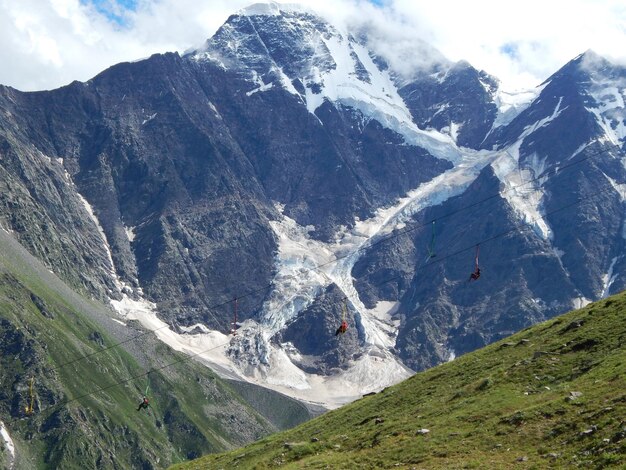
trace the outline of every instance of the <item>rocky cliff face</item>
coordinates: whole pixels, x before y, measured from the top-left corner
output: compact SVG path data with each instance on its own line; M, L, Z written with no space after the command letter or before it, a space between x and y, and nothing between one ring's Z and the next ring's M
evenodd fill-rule
M409 108L416 124L421 128L432 128L453 136L459 146L471 148L481 148L486 135L490 132L499 111L494 100L498 87L498 81L484 72L476 70L466 61L438 67L429 73L410 81L399 88L399 92Z
M536 99L508 125L490 130L481 146L496 149L495 158L462 194L414 215L412 223L417 229L401 243L396 256L389 258L390 251L379 245L372 252L375 271L368 255L363 256L353 272L365 290L378 292L370 301L402 298L399 313L407 319L400 328L398 348L405 362L418 370L460 353L467 352L543 319L622 289L624 281L620 269L624 240L623 145L624 141L623 70L588 52L572 61L543 84ZM419 264L415 251L428 245L431 237L427 222L435 219L438 233L438 258L431 259L419 270L396 269L408 258ZM482 276L478 282L467 282L473 267L473 246L480 243ZM403 288L375 287L390 271L399 275Z
M367 36L344 32L308 11L273 4L252 7L233 16L202 48L184 55L166 54L110 68L93 79L48 92L23 93L7 88L0 89L0 219L21 243L76 287L103 300L122 298L155 302L155 312L182 332L196 324L226 332L232 320L232 300L237 298L243 328L228 350L234 372L266 383L305 390L313 388L310 373L347 377L352 396L367 389L367 376L379 363L389 365L383 383L411 373L403 365L419 370L476 348L533 323L623 288L624 130L624 70L588 52L571 62L535 90L524 106L508 110L497 80L465 63L440 62L435 68L400 76L367 48ZM333 335L343 300L347 301L351 328L339 341ZM478 243L483 274L478 282L467 283ZM427 260L428 247L437 254Z

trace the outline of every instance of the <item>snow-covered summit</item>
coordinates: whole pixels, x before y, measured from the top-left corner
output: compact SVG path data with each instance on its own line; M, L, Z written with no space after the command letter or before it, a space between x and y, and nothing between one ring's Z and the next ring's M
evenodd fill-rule
M326 101L338 106L346 106L360 111L366 119L374 119L403 136L407 143L422 146L438 157L456 161L460 158L452 138L436 131L423 131L416 125L411 112L400 95L393 71L383 66L367 45L348 32L301 6L269 3L253 5L232 16L206 44L204 49L193 52L190 56L195 60L213 61L245 78L250 88L241 92L249 96L282 88L298 98L313 115Z
M236 12L236 15L241 16L278 16L285 12L286 13L296 13L311 12L308 8L303 5L294 3L286 4L269 1L265 3L255 3Z

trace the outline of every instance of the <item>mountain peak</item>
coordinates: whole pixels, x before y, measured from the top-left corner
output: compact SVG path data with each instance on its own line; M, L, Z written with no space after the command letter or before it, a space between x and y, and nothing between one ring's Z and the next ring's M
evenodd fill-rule
M607 70L612 68L615 66L611 62L604 57L591 50L587 50L585 53L580 56L580 66L592 74L597 73L602 73Z
M579 82L586 82L593 77L603 77L608 74L608 76L612 75L614 66L611 62L591 49L589 49L571 60L546 80L542 85L552 82L556 80L564 79L568 80L573 78Z
M294 3L288 4L280 4L276 2L270 1L271 2L256 3L242 9L237 12L236 15L241 16L279 16L285 13L308 13L312 12L303 5Z
M594 51L589 49L573 59L570 63L582 68L588 72L592 72L601 70L611 66L611 63L605 58Z

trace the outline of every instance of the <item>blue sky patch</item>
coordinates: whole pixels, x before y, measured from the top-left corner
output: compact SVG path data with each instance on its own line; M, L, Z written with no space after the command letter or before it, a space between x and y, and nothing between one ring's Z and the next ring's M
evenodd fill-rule
M504 44L499 48L500 52L512 58L513 59L518 59L519 57L519 47L517 43L509 42Z
M83 5L93 5L97 11L108 19L108 20L121 26L127 25L127 19L125 13L129 11L135 11L138 0L80 0Z

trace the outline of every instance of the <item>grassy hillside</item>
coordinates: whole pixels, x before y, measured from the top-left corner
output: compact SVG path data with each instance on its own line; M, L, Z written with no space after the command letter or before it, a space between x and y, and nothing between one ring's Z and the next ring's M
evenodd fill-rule
M626 468L626 294L618 295L527 329L507 339L412 377L406 381L319 417L292 430L276 434L241 449L175 466L176 470L206 469L325 468L339 469L398 468L414 469L607 468Z
M275 418L269 404L259 413L229 382L221 380L205 367L172 350L131 322L126 327L114 322L104 307L80 297L31 257L4 232L0 231L0 419L5 425L16 447L15 469L165 468L171 464L212 452L227 450L252 441L309 417L305 406L284 397L280 399L281 419ZM34 413L28 416L23 410L30 400L28 386L30 378L34 379ZM137 407L148 384L152 410L138 412ZM12 459L0 438L0 468L7 468Z

